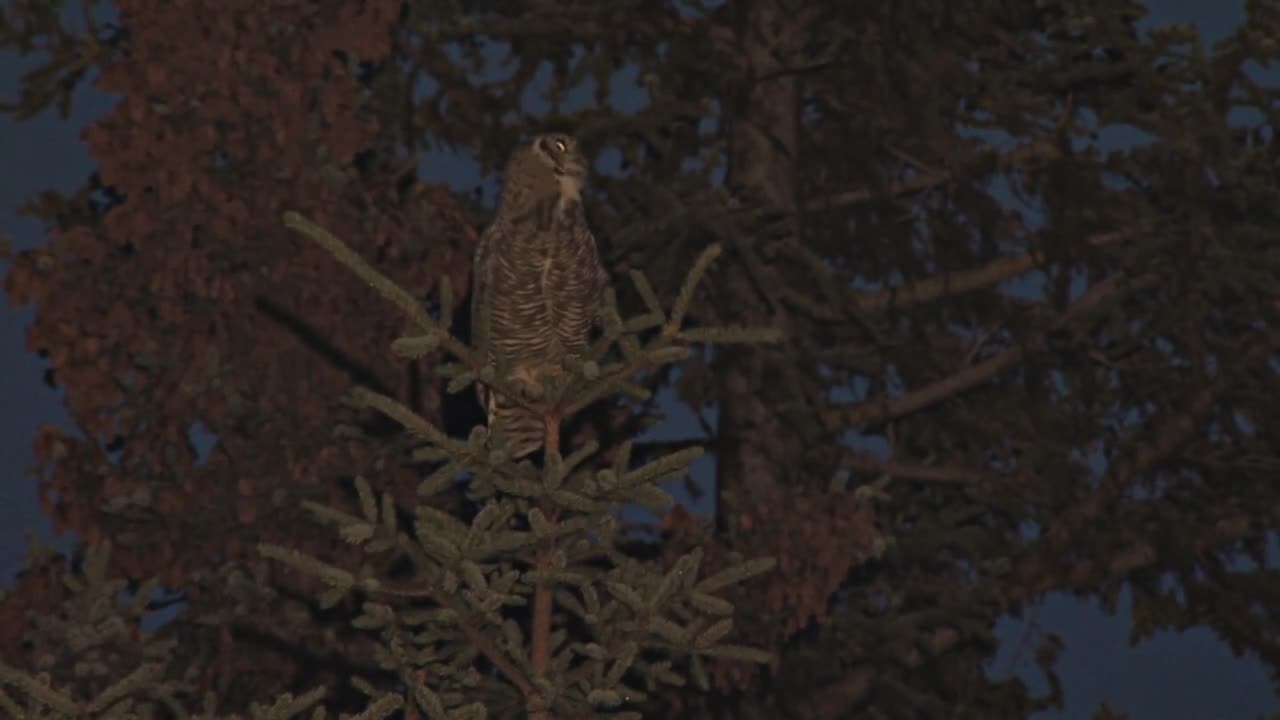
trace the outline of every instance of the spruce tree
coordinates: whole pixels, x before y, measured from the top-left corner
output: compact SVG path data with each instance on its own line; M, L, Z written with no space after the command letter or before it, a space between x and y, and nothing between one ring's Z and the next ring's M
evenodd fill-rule
M416 459L441 463L417 487L424 500L452 488L465 473L467 498L477 509L468 518L445 513L426 503L402 509L388 493L379 497L358 477L360 515L312 503L308 508L383 568L403 567L381 576L368 565L341 567L281 546L262 546L263 553L310 574L331 586L320 602L331 605L355 590L366 596L355 624L380 633L379 663L398 673L422 711L432 718L527 717L536 719L594 717L593 710L633 706L660 684L709 686L704 658L768 662L769 653L726 641L733 628L734 604L725 593L774 566L773 558L747 558L710 574L702 566L702 549L694 548L663 570L624 553L617 512L633 502L663 513L673 502L659 484L684 476L703 449L694 446L633 466L629 441L601 468L599 444L592 442L560 457L557 426L549 429L543 466L512 462L481 426L464 440L452 438L406 406L366 388L355 389L353 402L388 415L424 444L412 451ZM692 343L761 343L779 339L770 329L684 326L698 283L720 250L711 245L692 266L672 307L665 310L642 273L630 275L636 290L647 302L646 313L623 320L609 291L602 313L604 330L589 356L572 365L537 398L507 385L448 330L453 302L448 283L441 287L440 320L433 320L417 300L383 276L325 230L290 212L285 222L310 237L402 311L417 334L401 338L392 345L397 354L414 359L441 347L455 361L437 366L455 394L479 382L526 403L545 417L566 418L595 402L623 396L647 399L636 377L690 356ZM620 712L616 717L640 719L638 712ZM407 511L413 518L410 528L400 526ZM486 683L485 669L498 676Z

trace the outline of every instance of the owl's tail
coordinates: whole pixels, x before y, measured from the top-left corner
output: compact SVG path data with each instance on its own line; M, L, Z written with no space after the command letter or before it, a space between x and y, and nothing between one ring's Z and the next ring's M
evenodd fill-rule
M543 418L527 408L517 405L508 405L494 393L490 395L490 405L488 409L488 424L491 435L504 444L511 458L517 460L526 457L541 448L544 443L545 424Z

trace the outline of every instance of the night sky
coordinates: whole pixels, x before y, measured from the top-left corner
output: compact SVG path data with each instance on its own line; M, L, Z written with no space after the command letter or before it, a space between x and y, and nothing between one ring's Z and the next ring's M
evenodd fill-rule
M1162 634L1135 648L1129 646L1128 594L1121 596L1119 616L1109 617L1094 603L1058 594L1018 619L1006 619L1001 626L1002 650L991 669L997 677L1016 672L1038 689L1042 689L1032 657L1037 632L1054 632L1063 637L1068 647L1058 664L1068 703L1065 713L1044 713L1040 718L1088 718L1103 700L1137 720L1234 720L1280 711L1280 704L1260 663L1252 657L1235 658L1228 647L1206 630ZM25 349L25 329L32 317L31 308L15 309L0 299L0 510L0 582L8 582L23 563L25 530L32 527L48 540L53 535L37 504L34 480L25 476L33 461L31 448L37 426L46 422L70 429L60 391L49 390L41 381L46 364ZM0 178L0 230L18 250L42 245L45 233L38 222L17 216L17 207L37 192L51 188L69 192L79 186L93 169L86 147L80 140L80 129L112 108L113 99L86 86L78 93L69 118L63 121L53 110L21 124L0 116L0 158L6 158ZM1151 0L1150 26L1174 22L1194 22L1208 45L1233 29L1243 18L1243 0ZM425 178L468 190L493 178L480 178L476 165L465 158L444 154L429 156L421 169ZM34 64L10 54L0 54L0 96L9 102L16 98L19 76ZM687 412L674 407L659 434L677 436L697 434ZM614 96L626 105L645 101L629 82L619 82ZM1138 140L1121 132L1107 137L1107 143L1127 144ZM709 459L696 468L699 475L710 471ZM1016 653L1020 641L1029 633L1028 647ZM0 261L0 275L9 266Z

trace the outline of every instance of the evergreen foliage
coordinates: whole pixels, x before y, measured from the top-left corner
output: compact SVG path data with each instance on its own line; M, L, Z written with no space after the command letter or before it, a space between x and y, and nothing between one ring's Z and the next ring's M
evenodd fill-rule
M476 427L465 441L451 438L416 412L386 396L358 387L352 400L387 415L424 443L413 455L442 463L416 489L424 500L452 488L459 473L466 473L467 499L478 508L470 518L454 516L423 503L413 509L412 529L400 527L404 511L388 492L378 498L364 478L356 478L360 514L309 502L307 508L382 568L409 565L394 577L380 576L366 563L347 569L283 546L262 545L261 553L320 579L328 588L319 601L329 607L356 590L365 596L355 626L379 633L378 663L398 674L422 712L432 719L488 717L486 708L519 708L496 716L591 717L590 711L637 704L658 684L685 685L688 673L704 690L709 688L703 657L768 663L769 653L725 641L733 628L734 604L721 594L772 568L773 558L750 558L710 574L702 572L702 550L695 548L664 569L639 563L620 549L618 513L625 504L640 504L662 513L672 501L659 484L684 475L703 449L688 447L632 468L627 442L606 467L591 468L600 448L594 441L563 457L551 442L541 469L526 461L514 464L482 427ZM419 334L396 340L397 352L413 357L440 346L458 362L439 367L454 394L479 381L521 400L544 416L566 417L600 399L629 391L643 400L648 391L634 383L636 375L688 357L688 342L777 342L777 334L766 329L682 327L696 287L720 249L711 245L692 267L670 312L664 311L641 273L632 276L639 293L652 302L643 316L621 319L610 291L603 309L604 333L591 354L549 386L545 397L529 398L497 380L506 374L478 362L479 353L450 334L448 323L432 320L419 303L323 229L294 213L286 213L285 223L310 237L401 310ZM501 685L487 681L475 663L496 669ZM673 668L671 656L691 656L688 672ZM452 307L449 285L442 285L440 306ZM611 717L640 718L639 712L621 712ZM619 359L607 361L612 348L619 348ZM659 328L646 343L639 334Z

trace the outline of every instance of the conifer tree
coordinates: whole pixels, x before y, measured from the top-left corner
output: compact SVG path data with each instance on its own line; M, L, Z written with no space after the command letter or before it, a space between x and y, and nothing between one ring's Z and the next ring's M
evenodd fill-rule
M370 697L363 717L383 717L395 710L435 720L478 720L485 718L641 718L635 708L658 686L710 685L705 658L768 662L768 652L730 642L735 608L727 593L774 567L773 558L744 559L710 573L696 547L664 569L640 562L626 553L617 513L624 504L638 503L662 512L672 501L659 484L685 474L701 448L687 448L633 467L627 442L605 467L599 467L599 445L590 443L563 457L551 442L542 467L511 461L480 425L465 439L452 438L412 409L367 387L353 389L352 402L384 413L421 441L414 459L440 464L416 489L424 502L406 509L388 491L378 495L364 478L355 479L359 512L308 501L306 509L362 554L354 564L271 543L259 546L261 554L310 577L324 589L317 600L322 610L344 604L357 610L349 623L375 637L372 656L383 677L350 676L350 683ZM127 583L107 577L109 544L89 549L82 578L68 578L67 616L62 623L43 619L23 642L35 646L42 676L0 663L0 685L19 690L19 699L0 691L0 705L15 715L68 717L164 709L184 715L183 689L165 680L177 642L133 637L156 582L137 587L126 605L115 600ZM712 245L692 267L672 309L664 310L641 273L631 275L637 291L650 302L646 314L623 320L610 294L604 310L604 331L592 354L536 399L518 394L533 408L560 418L619 393L644 397L635 376L688 356L691 343L744 343L777 341L768 329L684 327L697 284L720 251ZM323 229L291 211L285 223L310 237L401 311L417 333L395 341L398 355L413 359L441 347L456 361L438 366L454 393L482 381L498 392L519 393L495 379L494 368L478 364L478 354L450 333L448 321L433 320L421 303ZM266 716L288 718L309 710L323 714L323 686L296 698L288 694L273 699ZM458 484L460 473L475 511L461 517L425 502ZM231 611L240 614L277 590L263 577L240 589L246 604ZM441 318L451 318L451 288L441 286ZM212 697L203 700L210 712L220 704ZM36 556L33 570L49 561Z
M376 496L362 478L357 479L361 514L313 504L308 507L380 567L409 566L392 575L380 575L367 564L345 568L282 546L263 546L263 553L312 575L331 587L320 600L328 605L357 590L365 596L356 625L380 632L379 663L399 674L422 712L432 718L511 717L549 718L595 717L593 710L633 706L660 684L710 686L703 658L768 662L769 653L726 641L733 628L734 604L725 593L775 565L772 558L746 559L709 574L702 565L702 550L696 547L663 569L644 564L622 551L617 512L634 502L662 513L672 502L659 483L684 476L702 448L686 448L633 467L628 441L603 468L594 441L562 456L549 435L543 466L512 462L481 426L465 440L451 438L423 417L387 396L357 387L352 400L387 415L424 443L413 452L417 459L442 463L418 485L417 494L425 500L454 486L460 473L467 474L467 497L478 509L469 517L457 517L425 503L401 509L390 495ZM771 330L736 327L684 327L697 285L720 249L713 245L693 264L671 309L665 310L642 273L632 273L631 279L647 306L644 314L623 320L609 291L602 314L604 331L589 356L571 366L537 398L505 385L478 354L449 333L452 302L449 284L441 286L440 320L433 320L417 300L383 276L326 231L292 212L285 222L314 240L402 311L416 334L398 339L393 348L410 359L441 348L456 361L436 367L456 394L477 382L522 401L545 417L565 418L595 402L623 394L644 400L648 392L636 382L637 376L690 356L692 343L758 343L778 340ZM477 663L496 672L498 682L487 682ZM406 510L413 515L411 530L400 526ZM634 710L615 717L640 719ZM687 668L672 664L689 657Z

